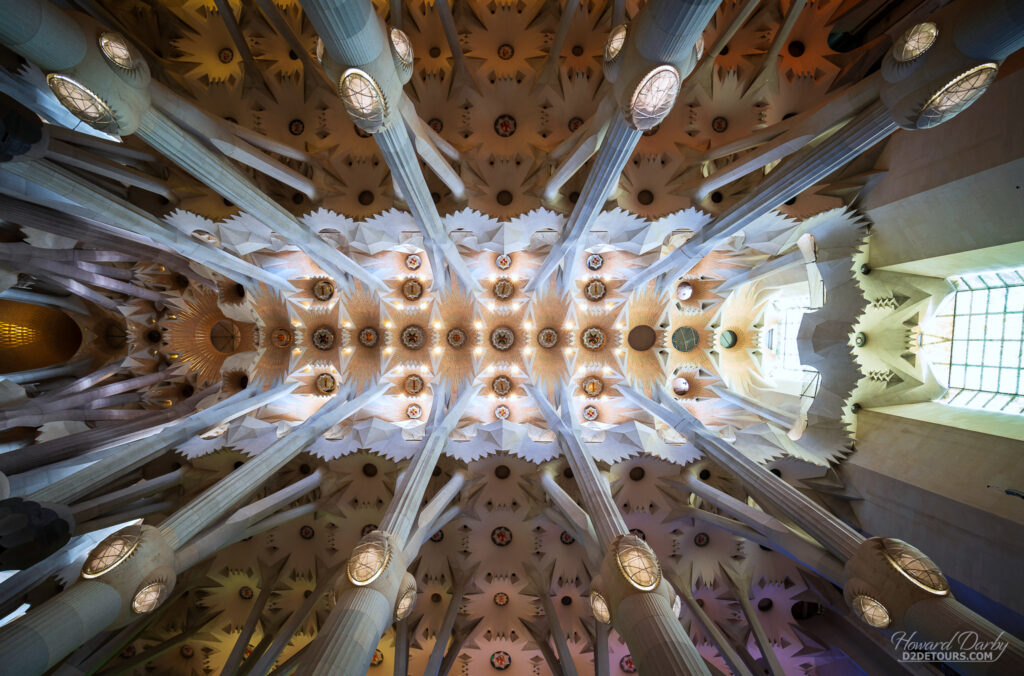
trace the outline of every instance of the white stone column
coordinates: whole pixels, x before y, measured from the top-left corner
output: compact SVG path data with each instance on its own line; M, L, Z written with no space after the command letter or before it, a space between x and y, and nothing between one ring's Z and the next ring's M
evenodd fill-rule
M252 493L332 426L346 419L380 397L390 386L386 383L381 383L347 401L337 394L304 422L298 425L260 454L233 471L169 517L160 526L159 530L172 549L178 549Z
M393 676L408 676L408 666L410 646L409 636L410 632L409 619L406 618L399 621L395 624L395 649L393 671Z
M628 401L663 421L690 441L707 455L735 474L745 487L758 502L774 506L841 560L846 562L866 539L824 508L808 498L770 471L709 431L673 397L657 389L650 398L630 387L620 386L619 390Z
M999 637L1008 644L1004 661L995 667L963 663L964 669L986 673L985 669L996 668L996 673L1015 673L1024 669L1024 642L1008 634L961 604L950 595L947 582L945 591L931 590L919 580L912 580L911 575L889 552L886 538L865 538L828 511L756 462L705 429L701 423L672 397L658 389L651 400L631 387L620 386L619 391L633 404L659 418L689 440L707 455L734 473L748 491L760 504L774 507L820 543L845 565L842 582L847 600L856 610L855 599L866 597L884 606L887 620L876 628L919 629L921 640L942 642L949 641L963 631L972 631L983 640L991 641ZM909 558L918 558L921 554L911 549ZM779 548L787 548L784 541Z
M144 236L186 258L194 261L237 281L262 282L276 289L287 292L294 290L289 282L223 250L195 240L176 232L140 208L105 192L64 168L45 160L5 162L0 169L11 173L68 198L103 220L116 223L118 228Z
M347 274L359 280L370 289L383 290L387 287L378 277L332 246L301 224L295 217L260 190L236 167L223 157L213 152L156 108L151 108L141 118L137 135L176 164L214 190L306 252L327 273L339 278Z
M796 429L797 425L800 421L800 416L784 412L760 402L747 395L740 394L729 388L717 385L710 387L721 399L734 404L738 407L749 411L775 424L788 431ZM796 406L800 405L799 397L793 396Z
M741 272L731 276L715 288L715 293L722 296L727 292L734 290L745 284L750 284L762 280L775 273L814 261L807 260L800 249L794 249L788 253L768 259Z
M464 288L470 291L479 290L479 284L448 234L433 202L412 143L409 130L399 115L395 120L374 135L385 161L392 173L392 177L405 200L410 212L423 230L424 236L432 246L427 248L428 254L433 250L441 254ZM443 288L446 283L444 269L440 260L431 260L435 288Z
M315 511L316 503L312 501L281 512L277 511L297 500L321 485L324 471L321 467L309 475L261 499L244 506L218 525L208 530L175 552L174 567L178 572L183 572L228 546L255 534Z
M0 630L0 665L4 673L20 676L30 676L41 674L111 624L121 612L122 600L117 590L101 581L81 580L53 598L31 610L25 615Z
M751 572L747 570L736 570L729 564L722 567L747 620L749 626L762 657L769 670L773 676L785 676L785 673L763 626L756 614L755 609L750 599Z
M468 571L459 571L456 578L456 572L451 566L449 561L449 570L452 577L452 594L447 607L440 626L437 631L435 643L433 647L426 666L421 676L439 676L450 638L461 607L466 588L476 571L475 567Z
M610 672L608 642L610 630L610 626L599 621L595 621L595 633L593 638L594 658L594 676L609 676Z
M664 274L672 280L687 272L720 243L793 197L816 184L891 134L898 128L886 106L881 101L877 101L859 114L845 126L817 146L802 149L776 167L743 198L701 229L688 241L652 266L635 275L622 287L623 291L641 288L651 280Z
M685 576L672 569L666 571L666 575L689 610L694 619L711 640L730 669L738 676L754 676L739 655L723 631L697 602L690 586L690 567L687 565Z
M608 482L600 473L595 463L580 441L572 423L565 420L555 410L543 392L531 385L526 385L527 393L533 398L549 426L555 433L581 493L583 503L594 527L599 545L603 551L607 551L618 537L630 532L612 496ZM568 410L568 390L563 386L559 392L563 408L563 416Z
M581 246L602 210L610 192L617 185L624 167L636 146L643 132L631 127L620 113L616 112L612 116L583 188L566 224L562 236L557 244L553 246L542 264L527 284L526 291L532 291L544 288L547 281L564 258L568 257L565 264L564 285L568 289L574 283L578 264L577 259L582 251Z
M478 291L480 287L446 231L434 204L415 150L411 133L401 114L404 95L401 85L411 77L411 68L398 73L386 29L369 0L306 0L302 6L323 41L325 49L324 67L333 76L342 74L342 69L357 67L368 75L383 94L381 122L365 129L373 134L392 175L392 180L424 234L426 251L430 260L435 288L443 288L447 282L447 274L438 256L447 262L463 287L470 291ZM462 55L452 47L457 59Z
M132 441L112 449L101 459L28 495L29 500L69 504L120 474L133 470L171 448L215 426L243 415L285 396L294 390L296 385L292 383L280 385L261 394L244 390L202 411L195 413L184 420L158 434L136 441Z
M692 52L704 28L713 16L719 0L650 0L627 28L625 42L614 66L605 65L607 78L613 82L614 96L619 110L613 113L590 172L558 243L551 250L526 287L530 291L544 288L559 264L566 259L562 281L563 289L571 286L575 280L586 237L612 191L618 183L623 169L645 129L655 126L656 120L648 120L643 128L637 128L629 118L636 78L662 65L670 64L683 79L689 74L695 63ZM669 113L670 107L663 111L662 119ZM622 83L617 77L623 72Z
M80 299L70 296L57 296L15 288L8 288L0 293L0 299L59 309L74 313L88 314L88 311Z
M640 591L631 585L616 567L617 542L630 532L616 505L607 480L601 475L589 452L578 439L568 406L571 398L567 387L563 385L559 391L563 413L560 417L542 391L528 384L527 391L534 400L551 429L557 436L581 493L584 505L592 521L603 556L601 572L604 595L609 605L613 623L630 648L632 656L642 673L661 674L709 674L707 667L671 609L667 582L663 580L651 591Z
M0 24L0 41L46 71L57 71L74 66L80 62L87 50L86 37L80 27L69 15L47 0L1 0L0 5L0 14L4 19Z
M432 407L427 437L411 463L399 477L393 498L378 528L387 538L391 552L391 560L377 579L365 586L358 586L348 581L335 606L310 648L310 653L299 673L317 676L364 676L381 636L394 619L394 610L407 564L418 554L408 546L409 538L433 470L448 439L481 385L462 388L458 398L446 411L440 394ZM465 477L457 474L423 510L429 519L442 511L463 484Z

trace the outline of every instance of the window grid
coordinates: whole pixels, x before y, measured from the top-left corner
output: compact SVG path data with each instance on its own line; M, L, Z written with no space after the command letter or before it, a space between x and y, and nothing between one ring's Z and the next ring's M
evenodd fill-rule
M953 305L953 334L947 373L949 389L943 401L952 405L1020 414L1024 411L1024 369L1021 365L1024 351L1024 268L968 275L951 280L956 288Z
M807 297L801 298L789 298L773 302L767 316L774 316L776 320L771 327L764 330L762 338L762 346L775 354L776 358L765 374L770 377L802 380L812 370L801 365L797 339L800 326L804 314L809 311L807 305Z
M775 327L776 331L776 339L773 346L779 358L779 368L784 371L797 372L802 371L802 367L797 344L797 336L805 308L794 306L782 308L782 314L778 323Z

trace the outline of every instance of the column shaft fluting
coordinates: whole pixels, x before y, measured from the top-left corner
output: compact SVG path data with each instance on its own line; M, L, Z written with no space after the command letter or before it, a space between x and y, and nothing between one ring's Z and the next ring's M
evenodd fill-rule
M637 289L663 273L675 277L687 272L716 246L780 205L818 183L832 173L842 167L892 133L898 128L882 101L877 101L842 128L820 144L802 149L770 172L750 193L699 231L683 245L653 265L632 278L622 289Z
M0 24L0 42L38 66L45 72L58 71L75 66L83 59L87 49L85 32L68 14L47 0L0 0L0 16L5 17Z
M117 224L118 228L144 236L159 245L166 246L177 254L201 264L236 281L250 280L263 282L276 289L290 291L293 287L286 281L252 264L238 258L221 249L199 242L179 233L170 232L168 227L138 207L105 192L60 166L45 160L5 163L0 170L7 171L31 182L49 189L79 204L91 213Z
M152 108L141 117L137 135L193 176L275 231L288 238L289 242L301 248L328 273L337 276L349 274L372 289L384 289L384 283L353 260L333 247L306 228L291 214L259 189L235 165L219 154L212 151L159 110Z
M338 600L337 605L321 628L304 665L299 672L305 676L365 676L371 658L383 634L392 620L392 601L379 590L368 587L349 588Z
M734 473L748 491L758 502L773 506L822 544L831 553L845 563L866 539L824 508L808 498L792 486L746 455L705 428L701 422L667 393L655 392L656 402L630 387L621 387L620 391L629 401L662 420L686 438L704 453Z
M178 424L159 433L138 441L132 441L112 450L101 459L64 478L50 484L30 495L29 499L46 502L69 503L89 493L96 487L120 474L134 469L162 453L168 448L178 445L200 433L225 421L233 419L272 402L294 390L294 384L280 386L254 396L244 391L191 416Z
M303 2L303 9L310 21L322 36L326 51L338 62L353 66L362 66L375 60L385 46L383 33L379 29L379 20L375 12L373 4L367 0L319 0L314 2Z
M578 254L580 247L603 208L610 191L617 185L624 167L643 133L631 127L619 112L612 114L609 125L577 201L569 217L559 243L554 246L528 285L528 289L541 288L565 256L570 257L566 265L566 284L574 282Z
M646 58L655 62L675 62L685 57L688 50L692 50L720 4L720 0L651 0L634 22L634 28L640 37L637 41L637 49Z
M161 532L171 547L176 549L199 533L256 490L318 437L334 425L350 416L380 396L390 385L380 384L348 401L339 396L325 403L319 410L256 457L251 459L219 481L168 518L160 527Z
M392 177L407 204L411 214L424 231L424 237L440 251L463 287L474 291L479 285L447 232L434 203L417 157L407 128L401 117L396 115L396 119L373 135L385 161L392 173ZM433 268L432 273L435 280L443 279L442 270ZM434 265L440 265L442 261L430 261Z
M672 610L667 599L659 594L649 593L639 593L627 596L620 602L615 626L629 647L631 656L641 674L664 675L710 675L706 665Z
M997 660L991 662L973 661L950 661L963 675L990 674L994 675L1024 673L1024 641L1006 632L968 608L954 598L947 596L932 598L917 602L907 609L904 619L908 638L916 633L920 641L952 642L947 650L972 652L983 650L993 650L998 657L1001 649L993 646L997 640L1006 643L1005 650ZM914 645L908 644L905 649L913 653Z
M66 590L30 610L26 615L0 630L0 668L5 673L27 676L41 674L113 622L121 611L122 598L113 587L98 581L80 580Z

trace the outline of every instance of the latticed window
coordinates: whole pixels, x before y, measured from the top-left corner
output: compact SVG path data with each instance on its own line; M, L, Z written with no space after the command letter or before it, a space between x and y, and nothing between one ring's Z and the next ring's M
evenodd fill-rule
M132 600L132 609L135 613L144 614L153 610L159 603L167 587L164 582L154 582L142 588Z
M800 360L797 339L800 326L803 316L807 310L805 306L793 300L773 304L772 309L777 314L778 320L772 327L766 330L764 338L766 348L775 353L777 359L770 371L769 375L776 377L790 377L798 379L802 377L803 371Z
M886 555L902 572L922 586L934 593L946 593L949 589L949 583L936 564L924 554L901 540L886 537L882 542Z
M891 620L890 616L885 606L878 601L868 596L860 595L854 598L852 603L854 611L868 624L873 627L880 628L885 628L890 624Z
M636 587L643 590L650 590L657 586L661 579L661 572L659 563L651 550L634 538L633 542L624 537L617 547L616 556L620 570L627 579Z
M382 94L376 84L369 75L358 69L352 68L344 73L340 82L340 95L349 114L364 130L372 132L377 130L383 123L386 112L385 102Z
M952 321L952 337L937 364L937 371L940 376L945 372L949 389L943 401L952 405L1021 414L1024 409L1024 370L1021 365L1024 330L1024 267L1014 269L961 276L950 280L957 289L938 311L937 320L948 319Z

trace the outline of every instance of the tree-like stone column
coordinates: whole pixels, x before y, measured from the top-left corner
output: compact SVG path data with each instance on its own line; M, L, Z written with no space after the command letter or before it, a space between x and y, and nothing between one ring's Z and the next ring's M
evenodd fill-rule
M69 504L119 475L137 468L166 451L205 431L271 403L293 391L297 384L291 383L280 385L261 393L245 390L192 415L184 420L149 437L123 444L112 449L101 459L28 495L30 500Z
M738 202L696 233L688 241L653 265L633 276L622 288L626 291L643 287L651 280L664 274L672 281L687 272L712 250L726 239L844 166L898 129L889 111L881 101L876 101L841 129L819 145L803 149L782 163Z
M71 199L102 220L116 223L118 228L146 237L159 246L164 246L185 258L193 260L236 281L262 282L281 291L293 291L292 286L285 280L223 250L176 232L143 210L104 191L68 170L45 159L4 163L0 167L0 171L6 171Z
M399 478L394 495L380 524L380 529L364 537L353 554L372 545L378 570L369 579L357 579L353 575L351 558L345 587L303 661L298 673L319 676L364 676L381 636L395 618L395 610L408 562L416 557L419 543L411 543L410 536L434 468L451 434L481 386L464 387L447 411L442 399L435 400L427 428L427 437L411 463ZM428 515L439 514L464 484L465 476L459 472L422 511Z
M348 418L383 395L390 386L386 383L380 383L348 400L339 395L330 400L304 422L298 425L260 454L244 463L168 518L160 527L160 533L174 550L190 540L251 494L331 427Z
M149 109L141 118L137 134L149 144L206 185L228 199L303 250L327 273L338 278L350 275L371 289L382 290L386 288L382 281L368 270L320 238L300 223L297 219L258 188L235 166L221 155L212 151L156 107Z
M658 389L650 399L629 386L620 386L619 390L627 400L668 424L708 456L733 472L758 503L776 510L797 525L843 563L842 583L846 600L860 620L877 629L916 630L921 641L943 643L970 636L985 644L997 646L1002 657L994 663L952 660L963 673L1016 673L1024 671L1024 641L1007 633L961 604L952 596L948 582L934 563L911 545L892 538L865 538L826 509L708 430L672 396ZM764 529L764 534L774 541L778 534L772 529ZM778 548L787 549L786 539L779 539ZM807 562L811 567L820 562Z
M592 521L602 555L600 573L591 581L592 593L597 590L605 600L611 621L630 648L631 655L642 673L661 674L710 674L706 665L673 611L671 601L673 593L668 582L662 578L660 567L652 550L631 534L613 498L608 482L600 473L595 462L579 438L568 406L572 396L564 384L559 390L562 412L561 416L541 391L532 386L527 386L528 393L536 402L551 430L555 432L580 490L584 506ZM630 548L646 550L646 558L636 564L649 571L652 566L657 567L657 574L648 576L646 590L623 569L623 562L638 561L625 554Z
M124 625L158 606L173 588L176 574L176 551L223 517L329 428L357 412L387 391L389 384L382 383L349 400L338 396L324 404L319 410L260 454L226 476L169 517L159 528L146 525L119 534L124 544L101 543L89 557L97 556L98 573L84 577L67 589L0 630L0 664L17 666L15 673L28 675L42 673L77 647L108 627ZM207 546L192 549L181 561L194 560L231 542L232 536L246 533L230 522ZM133 608L134 601L144 586L154 584L163 585L157 603L142 612ZM256 518L281 506L274 496L252 506L238 525L258 528L248 517ZM101 564L111 553L121 550L131 552L117 565ZM280 497L290 499L294 497L287 489ZM265 519L271 526L276 521Z
M617 110L613 112L590 171L558 243L553 247L527 286L527 290L542 289L559 264L565 259L563 288L575 283L579 260L585 240L610 194L617 185L623 169L644 131L653 128L669 113L677 95L679 82L688 75L696 64L695 45L719 5L718 0L650 0L625 30L625 37L618 45L605 51L605 77L613 83L613 95ZM645 108L646 103L639 100L645 77L658 69L667 67L673 71L678 86L656 103L656 113L637 115L637 111Z
M324 44L323 66L328 75L341 89L343 103L354 123L364 131L373 135L390 170L395 185L424 234L424 246L429 259L435 287L442 288L447 280L446 262L466 290L479 291L478 282L447 233L431 196L413 144L415 129L411 129L402 118L403 96L402 85L411 78L413 57L408 39L401 31L389 33L369 0L306 0L302 6ZM357 104L345 98L341 81L352 69L365 94Z

